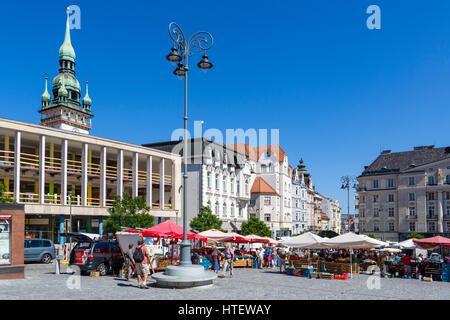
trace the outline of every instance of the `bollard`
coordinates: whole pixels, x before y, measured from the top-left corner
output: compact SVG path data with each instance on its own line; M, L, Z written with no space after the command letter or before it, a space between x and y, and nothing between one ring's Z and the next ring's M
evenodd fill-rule
M56 260L55 263L56 268L55 272L56 274L60 274L60 258L58 257L54 260Z

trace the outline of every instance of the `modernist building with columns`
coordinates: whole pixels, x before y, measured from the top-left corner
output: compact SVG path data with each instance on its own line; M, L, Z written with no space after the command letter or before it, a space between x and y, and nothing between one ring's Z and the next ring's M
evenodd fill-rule
M0 178L6 189L5 194L13 197L17 202L25 204L26 222L26 233L38 237L51 239L56 243L62 242L61 233L68 230L69 215L72 211L72 231L103 234L102 223L109 216L108 209L112 204L115 196L122 197L124 192L145 198L157 223L170 218L175 220L180 211L181 157L175 154L137 145L89 135L92 125L91 100L87 91L81 102L81 88L75 76L75 53L71 43L69 21L68 16L64 42L59 51L59 74L53 79L52 86L53 100L48 92L46 78L44 94L41 99L41 121L39 125L0 118Z
M393 153L389 150L383 151L371 165L365 167L363 173L358 177L357 202L359 224L358 227L361 234L371 233L383 240L401 241L406 239L411 232L419 233L427 237L437 235L450 236L450 147L419 146L410 151Z

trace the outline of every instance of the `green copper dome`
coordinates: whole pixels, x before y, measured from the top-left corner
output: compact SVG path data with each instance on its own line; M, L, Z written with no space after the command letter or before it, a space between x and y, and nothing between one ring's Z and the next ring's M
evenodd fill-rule
M62 60L68 60L72 62L75 62L76 55L71 43L70 34L69 13L69 7L67 10L67 15L66 28L65 37L64 41L59 50L59 58Z
M51 98L51 97L48 92L47 89L47 76L45 79L45 90L41 97L42 102L50 102Z
M67 97L68 97L68 92L66 88L65 89L64 81L61 81L61 86L58 91L58 96Z
M90 106L92 102L89 96L88 91L88 81L86 81L86 94L82 101L84 106Z
M61 82L63 82L65 86L69 89L71 89L79 93L81 92L81 88L79 82L72 74L66 73L60 73L53 79L52 84L53 88L59 88Z

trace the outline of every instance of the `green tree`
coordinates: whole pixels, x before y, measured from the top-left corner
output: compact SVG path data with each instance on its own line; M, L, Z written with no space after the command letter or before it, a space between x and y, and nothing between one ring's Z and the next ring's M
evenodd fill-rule
M17 202L9 195L5 195L6 189L5 185L1 182L0 183L0 203L7 204L13 204Z
M407 238L408 239L416 238L417 239L421 239L426 238L422 235L417 233L412 233L408 235Z
M134 228L148 228L153 226L154 217L148 213L150 209L143 198L138 196L134 198L127 193L123 193L122 201L118 195L115 196L113 206L107 210L111 216L104 222L104 233L115 233L121 230L121 227Z
M272 233L268 226L262 221L255 217L250 217L247 222L242 222L241 233L244 235L254 234L259 236L266 237L271 237Z
M199 213L197 217L195 217L191 220L190 225L191 230L198 233L201 232L211 229L216 229L222 231L221 226L222 226L222 222L216 215L212 214L212 210L207 206L202 206Z
M377 239L374 234L368 234L368 237L375 239Z
M339 235L335 232L331 230L323 230L319 232L318 235L319 236L325 238L323 237L332 238Z

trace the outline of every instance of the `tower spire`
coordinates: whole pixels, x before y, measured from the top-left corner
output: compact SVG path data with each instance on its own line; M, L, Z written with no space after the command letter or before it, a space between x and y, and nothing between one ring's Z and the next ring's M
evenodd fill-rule
M72 62L75 62L75 58L76 58L74 49L73 48L71 43L70 30L70 21L69 16L70 10L68 6L66 11L67 15L66 24L65 36L64 41L60 48L59 53L60 59L63 60L68 60Z
M42 108L44 108L48 106L50 102L51 98L48 92L47 85L47 76L45 76L45 90L41 97L42 104Z
M85 98L84 96L82 103L83 101L83 106L86 110L90 112L91 108L91 100L88 93L88 82L86 79L86 93Z

